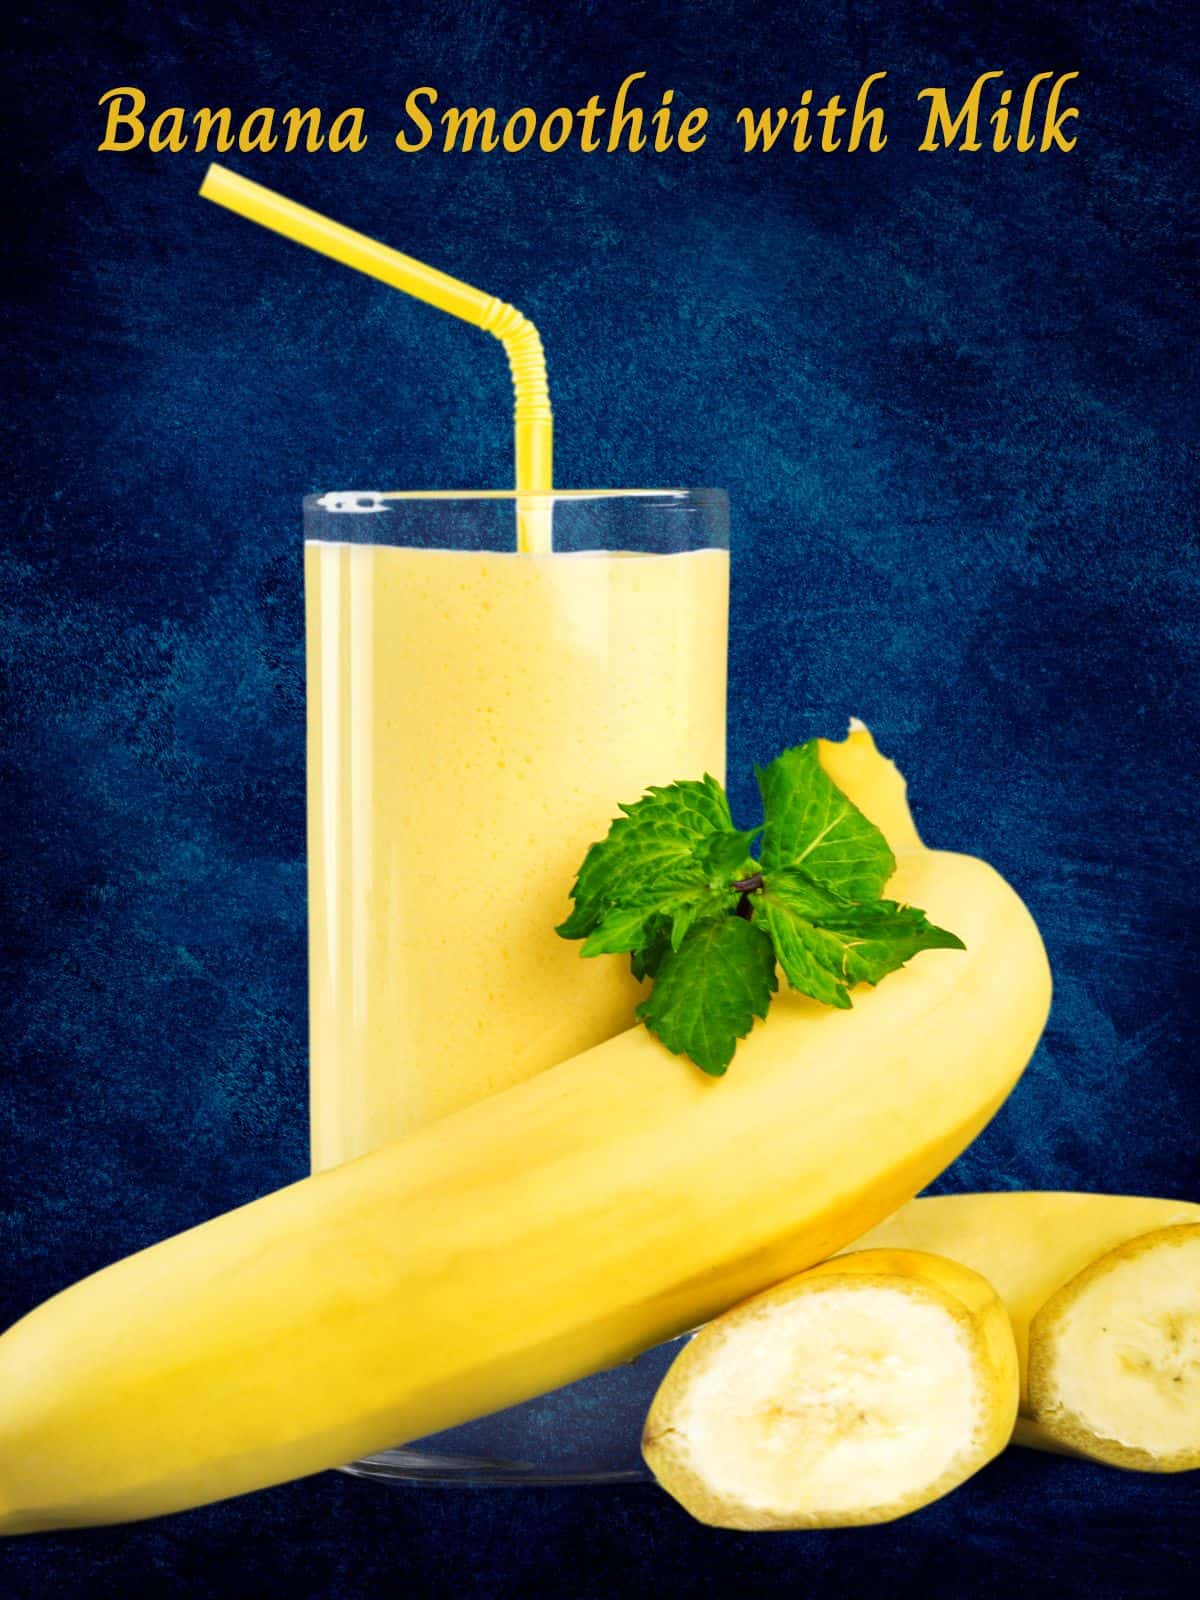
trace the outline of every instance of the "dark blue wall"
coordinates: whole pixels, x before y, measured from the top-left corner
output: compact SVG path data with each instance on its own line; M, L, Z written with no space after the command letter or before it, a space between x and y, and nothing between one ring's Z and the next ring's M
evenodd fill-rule
M505 486L511 470L506 369L493 342L197 200L204 155L99 154L101 92L130 82L164 105L365 105L371 142L362 154L230 155L228 164L520 304L547 340L564 484L716 483L736 508L730 753L736 803L751 805L750 762L859 713L906 770L926 837L988 857L1019 886L1043 926L1058 985L1047 1037L1016 1096L943 1182L950 1186L1080 1186L1200 1196L1196 1046L1196 675L1195 28L1177 3L733 5L598 4L539 11L507 3L294 6L29 7L8 70L6 164L16 185L0 240L7 278L3 646L3 1270L1 1321L118 1255L300 1175L306 1159L301 494L330 487ZM149 1527L21 1541L0 1553L15 1596L472 1594L985 1593L1013 1581L1029 1592L1165 1595L1199 1551L1194 1481L1139 1479L1014 1452L961 1493L902 1525L847 1535L748 1538L700 1531L655 1490L391 1495L332 1476ZM577 105L645 68L647 90L713 109L710 139L700 154L400 155L390 143L409 87L430 82L448 104ZM1039 69L1077 70L1078 147L1071 155L920 154L915 90L998 67L1018 86ZM731 124L737 108L843 93L882 68L891 142L882 153L742 156Z

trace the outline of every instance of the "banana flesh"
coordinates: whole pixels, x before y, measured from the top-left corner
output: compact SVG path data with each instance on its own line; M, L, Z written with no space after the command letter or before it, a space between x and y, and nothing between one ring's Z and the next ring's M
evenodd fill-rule
M1200 1223L1176 1225L1139 1237L1109 1252L1057 1292L1033 1319L1030 1339L1029 1414L1046 1434L1071 1450L1124 1468L1168 1472L1200 1467Z
M1004 1448L1017 1411L1018 1365L1011 1327L1002 1303L984 1279L955 1263L912 1252L871 1251L840 1257L758 1296L711 1323L681 1351L657 1394L646 1423L642 1452L659 1482L696 1518L713 1526L742 1529L820 1528L886 1522L916 1509L952 1490Z

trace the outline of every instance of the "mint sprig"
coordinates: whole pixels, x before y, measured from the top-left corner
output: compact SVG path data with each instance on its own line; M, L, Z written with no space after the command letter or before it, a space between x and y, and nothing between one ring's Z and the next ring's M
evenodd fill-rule
M816 739L790 749L756 772L765 815L761 826L736 830L724 789L712 776L651 788L642 799L622 807L606 838L589 847L572 889L573 911L557 930L564 938L583 940L582 956L628 953L634 976L654 985L636 1015L672 1052L686 1055L709 1075L721 1076L756 1019L765 1019L781 968L790 987L830 1006L848 1008L855 983L875 984L924 949L964 947L957 936L930 923L922 910L882 898L882 892L896 862L880 830L840 791L821 767Z

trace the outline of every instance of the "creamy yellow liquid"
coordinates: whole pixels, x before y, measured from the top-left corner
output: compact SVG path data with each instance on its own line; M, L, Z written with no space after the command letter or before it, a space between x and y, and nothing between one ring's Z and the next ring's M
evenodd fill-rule
M306 548L312 1157L318 1169L348 1160L601 1041L630 1024L639 992L624 957L585 959L553 930L569 909L569 888L585 849L647 785L724 772L728 555L715 549L667 555L475 553L311 541Z

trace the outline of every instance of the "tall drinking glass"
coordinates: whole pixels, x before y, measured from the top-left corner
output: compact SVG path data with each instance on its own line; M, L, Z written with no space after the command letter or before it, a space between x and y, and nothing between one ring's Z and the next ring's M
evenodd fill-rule
M305 500L308 729L308 811L312 1155L315 1170L343 1162L520 1081L630 1026L640 991L623 956L584 959L553 930L568 912L572 877L589 843L603 835L620 802L636 799L648 785L724 772L729 506L721 490L568 491L519 498L521 510L553 525L553 553L515 551L515 493L327 494ZM449 1434L431 1448L391 1452L370 1469L401 1476L611 1476L613 1441L580 1439L574 1412L556 1429L554 1408L573 1404L568 1391L502 1418Z

